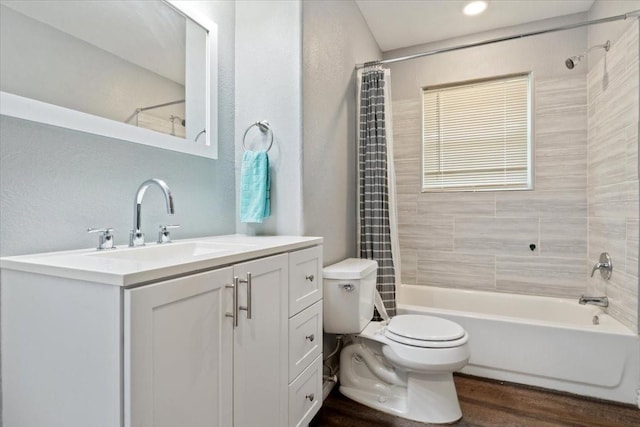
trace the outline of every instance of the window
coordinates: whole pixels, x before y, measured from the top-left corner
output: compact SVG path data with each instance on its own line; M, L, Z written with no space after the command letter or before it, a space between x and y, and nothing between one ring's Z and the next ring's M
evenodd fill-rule
M530 127L530 75L526 74L473 82L423 89L423 191L446 191L517 190L532 189Z

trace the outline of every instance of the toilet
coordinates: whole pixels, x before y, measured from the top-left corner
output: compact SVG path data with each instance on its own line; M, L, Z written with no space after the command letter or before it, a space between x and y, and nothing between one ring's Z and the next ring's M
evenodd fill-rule
M466 365L470 356L467 333L460 325L445 319L424 315L398 315L387 321L378 322L372 321L375 297L377 262L370 260L350 258L325 268L323 272L324 281L323 324L325 333L348 335L352 342L344 347L340 356L340 392L349 398L372 408L401 417L427 423L453 423L462 417L452 374Z

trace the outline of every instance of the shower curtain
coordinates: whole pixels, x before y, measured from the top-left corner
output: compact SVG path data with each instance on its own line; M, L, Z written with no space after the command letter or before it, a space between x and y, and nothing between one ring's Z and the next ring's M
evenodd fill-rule
M374 65L357 72L358 144L358 251L360 258L372 259L378 262L377 281L377 288L382 298L387 313L391 316L396 315L396 285L400 285L400 265L395 186L395 175L393 165L393 132L391 120L390 72Z

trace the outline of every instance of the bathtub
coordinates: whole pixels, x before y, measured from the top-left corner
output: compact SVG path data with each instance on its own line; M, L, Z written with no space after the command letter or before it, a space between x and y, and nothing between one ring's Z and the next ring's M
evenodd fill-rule
M398 314L426 314L449 319L461 325L469 333L471 354L470 362L461 372L467 374L541 387L640 406L638 391L640 384L640 340L636 334L597 307L579 305L577 300L479 291L450 289L423 286L403 285L398 291ZM593 323L596 315L598 324Z

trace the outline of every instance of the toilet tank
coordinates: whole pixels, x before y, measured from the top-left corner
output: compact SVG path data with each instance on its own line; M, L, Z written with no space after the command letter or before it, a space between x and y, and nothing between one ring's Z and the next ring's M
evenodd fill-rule
M342 334L359 333L367 326L373 316L374 302L374 292L376 284L377 270L377 262L372 260L349 258L323 269L323 326L326 333Z

